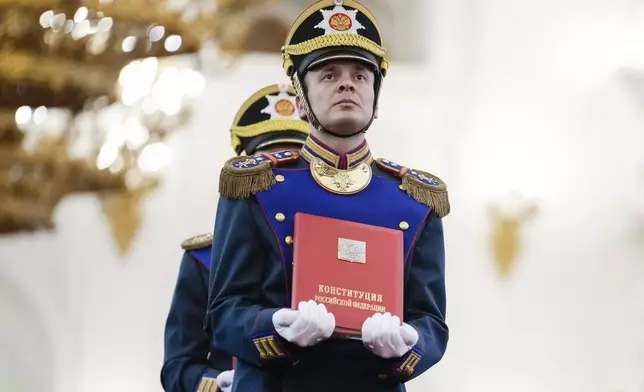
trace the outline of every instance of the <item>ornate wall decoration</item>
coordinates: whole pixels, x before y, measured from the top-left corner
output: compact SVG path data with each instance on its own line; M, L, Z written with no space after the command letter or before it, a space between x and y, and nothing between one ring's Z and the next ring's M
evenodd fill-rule
M503 278L507 278L510 274L513 268L521 248L522 242L522 235L521 230L523 225L536 217L538 213L538 206L532 201L517 193L511 193L498 202L488 206L488 215L491 222L491 230L489 241L494 261L499 273Z

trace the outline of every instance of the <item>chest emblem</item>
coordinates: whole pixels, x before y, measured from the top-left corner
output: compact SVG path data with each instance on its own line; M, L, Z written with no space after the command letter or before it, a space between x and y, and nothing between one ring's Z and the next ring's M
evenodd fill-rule
M363 163L353 169L345 170L335 168L328 165L318 158L312 160L310 165L311 175L318 184L326 190L335 194L344 195L350 195L355 194L365 189L370 183L372 176L372 171L370 165Z

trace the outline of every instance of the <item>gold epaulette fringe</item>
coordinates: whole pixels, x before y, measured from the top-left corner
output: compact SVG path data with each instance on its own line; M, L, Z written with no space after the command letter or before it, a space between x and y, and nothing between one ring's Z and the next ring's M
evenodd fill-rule
M219 188L220 196L229 199L246 199L257 193L270 189L276 183L271 165L294 161L299 158L298 154L293 152L286 151L267 154L262 154L251 157L249 156L236 157L228 160L222 169L220 175Z
M194 250L212 246L213 237L211 233L206 233L208 234L203 234L191 237L185 240L181 244L182 250Z
M406 173L402 178L402 186L409 196L410 196L419 202L432 208L441 219L450 213L450 206L447 189L444 182L435 176L428 173L414 170L415 173L421 174L434 180L440 185L434 186L425 183L410 173Z
M427 172L417 170L413 170L388 160L379 158L376 161L377 166L393 174L401 179L401 189L405 191L408 195L420 203L429 206L441 218L447 216L450 212L450 206L446 184L438 177Z
M256 193L270 189L275 183L271 168L270 163L266 162L256 167L244 169L235 168L229 161L222 169L220 176L219 189L221 197L232 199L246 199Z

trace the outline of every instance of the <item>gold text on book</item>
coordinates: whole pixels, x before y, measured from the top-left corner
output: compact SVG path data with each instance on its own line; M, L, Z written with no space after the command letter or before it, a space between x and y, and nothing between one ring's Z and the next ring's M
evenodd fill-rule
M337 295L340 296L353 299L370 301L371 302L383 302L383 298L382 294L367 292L345 288L338 287L334 286L320 284L318 288L318 293L323 294Z

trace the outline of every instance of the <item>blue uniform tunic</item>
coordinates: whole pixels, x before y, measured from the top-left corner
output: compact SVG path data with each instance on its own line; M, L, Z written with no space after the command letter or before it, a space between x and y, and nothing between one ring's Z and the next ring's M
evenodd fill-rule
M165 329L164 364L161 373L161 383L166 392L187 392L200 391L213 392L217 391L216 378L221 371L232 369L232 360L231 356L221 351L211 349L210 340L204 330L204 319L207 307L208 291L208 278L211 254L211 236L207 235L207 240L203 240L206 236L196 236L197 243L187 246L183 256L175 289ZM183 243L195 242L192 238Z
M420 375L440 360L444 354L448 339L448 329L446 324L445 259L442 220L447 211L443 205L438 210L420 202L441 194L442 181L426 173L413 171L386 160L374 162L366 142L346 155L338 154L310 136L298 157L288 153L277 153L230 161L222 172L221 193L216 217L211 265L209 301L207 315L207 328L211 333L214 345L238 358L233 389L238 392L315 392L320 391L375 392L404 391L404 382ZM333 338L308 348L300 348L281 338L274 329L271 316L280 308L290 308L293 250L294 215L301 212L395 229L404 230L404 321L418 330L419 342L401 358L383 359L370 352L360 341ZM317 157L331 167L349 170L367 162L374 173L366 189L350 196L336 194L323 188L314 180L309 163ZM264 186L266 172L275 179ZM242 194L256 186L264 189ZM244 189L236 193L235 184Z

